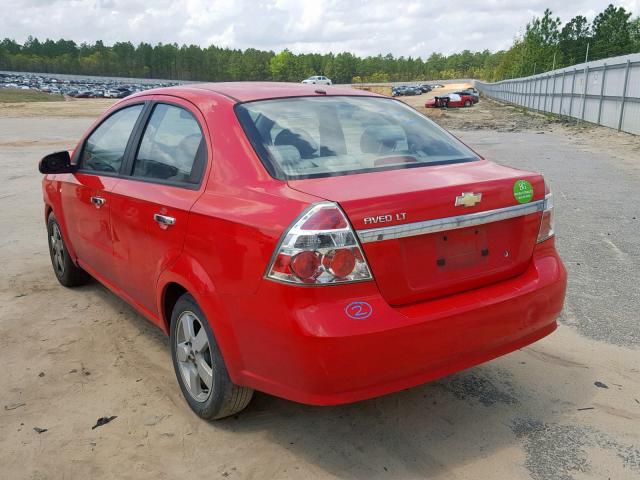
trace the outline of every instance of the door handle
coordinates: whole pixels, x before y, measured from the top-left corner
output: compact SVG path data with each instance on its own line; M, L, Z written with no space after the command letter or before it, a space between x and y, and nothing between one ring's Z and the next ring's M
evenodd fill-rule
M97 208L99 208L103 206L106 202L107 201L103 198L98 196L92 196L90 199L92 204Z
M160 214L156 213L153 217L156 222L162 226L171 226L175 224L177 220L173 217Z

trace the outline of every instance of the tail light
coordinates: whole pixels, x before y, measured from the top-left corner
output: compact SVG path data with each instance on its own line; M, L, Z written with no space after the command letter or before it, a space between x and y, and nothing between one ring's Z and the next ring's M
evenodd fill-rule
M543 212L538 236L537 243L540 243L554 236L554 219L553 200L553 196L548 186L545 183L545 195Z
M340 283L372 280L371 273L355 234L342 210L333 202L322 202L312 206L286 232L268 269L267 278L292 283L310 285L328 285Z

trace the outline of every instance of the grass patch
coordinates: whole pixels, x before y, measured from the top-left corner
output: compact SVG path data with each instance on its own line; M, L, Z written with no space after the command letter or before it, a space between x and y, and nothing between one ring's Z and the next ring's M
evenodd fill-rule
M63 95L58 94L50 94L33 90L11 89L0 89L0 103L38 102L47 102L64 101Z

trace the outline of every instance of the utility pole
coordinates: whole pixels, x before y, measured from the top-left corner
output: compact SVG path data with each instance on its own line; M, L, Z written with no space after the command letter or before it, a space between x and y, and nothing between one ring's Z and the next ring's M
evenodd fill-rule
M554 52L553 59L552 71L553 70L555 70L556 56L556 52Z
M588 61L589 50L590 42L588 42L587 45L585 59L585 63L589 62Z

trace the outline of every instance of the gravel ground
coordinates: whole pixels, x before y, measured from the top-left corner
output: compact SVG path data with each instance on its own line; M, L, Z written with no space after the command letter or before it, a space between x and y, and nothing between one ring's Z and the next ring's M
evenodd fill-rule
M638 478L640 474L640 360L638 323L640 139L601 128L567 125L483 100L471 109L428 112L482 154L498 162L543 171L555 193L558 247L570 273L567 303L558 331L533 345L483 365L416 388L356 404L329 408L307 407L259 393L241 415L213 424L202 422L189 411L174 380L166 338L136 312L97 283L70 291L58 285L51 271L46 244L37 161L44 153L70 147L107 102L64 102L64 109L42 104L2 106L0 113L0 223L4 226L0 244L0 359L3 365L0 387L0 478L22 479L93 478L143 478L166 479L197 475L212 478L306 478L565 479ZM112 422L92 430L99 416L117 416Z

